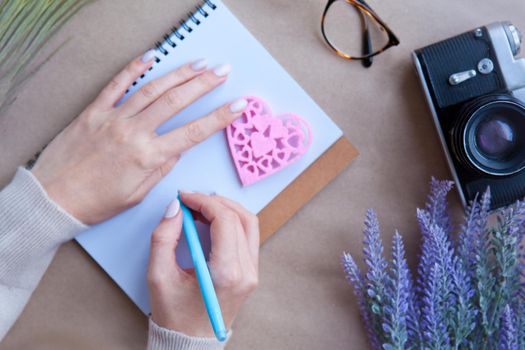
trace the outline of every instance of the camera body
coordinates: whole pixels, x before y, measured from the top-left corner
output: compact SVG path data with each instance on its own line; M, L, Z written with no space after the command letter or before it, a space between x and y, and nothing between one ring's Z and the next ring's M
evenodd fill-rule
M413 53L414 62L444 150L461 198L463 205L467 205L479 193L490 187L492 196L492 209L508 205L525 196L525 59L516 57L520 49L521 35L517 28L508 22L496 22L422 48Z

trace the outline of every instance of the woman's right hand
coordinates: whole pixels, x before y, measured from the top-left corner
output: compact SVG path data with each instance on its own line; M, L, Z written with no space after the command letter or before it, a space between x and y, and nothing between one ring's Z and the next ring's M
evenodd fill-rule
M200 217L210 224L211 246L210 259L208 264L220 304L226 326L230 328L234 319L245 300L258 284L259 229L257 217L235 202L220 196L210 196L198 193L181 193L181 200ZM178 331L191 336L210 337L214 335L201 295L194 271L183 270L176 262L175 250L180 239L182 230L182 215L178 201L174 200L167 210L164 218L152 235L148 275L148 282L153 322L162 327Z
M92 224L102 221L139 202L149 191L176 163L182 152L227 126L239 116L247 102L243 99L221 107L207 115L161 136L157 135L155 131L161 124L205 94L226 81L230 68L227 64L208 70L204 59L183 66L143 86L119 106L115 107L129 86L153 65L153 58L151 50L142 59L136 58L106 86L99 95L76 119L51 142L39 158L32 171L50 197L59 205L82 222Z

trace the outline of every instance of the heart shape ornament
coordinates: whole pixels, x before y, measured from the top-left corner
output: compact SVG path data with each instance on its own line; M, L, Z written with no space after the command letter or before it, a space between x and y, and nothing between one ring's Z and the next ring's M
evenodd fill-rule
M300 158L308 149L311 143L312 135L309 125L302 117L292 113L287 113L277 116L273 115L269 106L261 99L257 97L245 97L248 103L241 116L226 129L229 148L239 176L243 186L248 186L283 169Z

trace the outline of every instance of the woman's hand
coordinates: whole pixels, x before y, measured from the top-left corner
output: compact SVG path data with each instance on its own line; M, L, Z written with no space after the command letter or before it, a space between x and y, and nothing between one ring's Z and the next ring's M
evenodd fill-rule
M161 124L203 95L226 81L230 68L227 64L208 71L204 59L183 66L145 85L119 106L114 107L130 85L154 63L150 51L144 57L150 59L145 62L141 59L135 59L106 86L95 100L63 131L52 141L39 158L32 171L52 199L68 212L86 224L93 224L108 218L141 201L145 195L175 164L183 151L202 141L214 133L224 128L239 116L247 102L242 99L214 111L208 115L161 136L157 135L155 131Z
M257 217L235 202L219 196L209 196L197 193L181 193L181 200L201 217L210 223L211 249L209 267L226 325L229 329L243 302L258 284L259 227ZM153 321L160 326L181 332L191 336L213 337L213 331L202 298L194 271L187 271L180 268L175 259L175 249L180 239L182 227L182 214L179 208L179 204L176 199L167 209L165 217L152 235L148 275L148 279Z

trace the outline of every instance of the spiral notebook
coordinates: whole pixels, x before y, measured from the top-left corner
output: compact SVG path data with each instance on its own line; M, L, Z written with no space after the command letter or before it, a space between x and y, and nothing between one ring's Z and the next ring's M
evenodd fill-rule
M220 132L185 153L177 165L146 197L140 204L106 221L91 228L76 238L79 243L125 292L144 313L150 313L146 280L150 234L162 217L165 207L176 195L179 188L197 191L213 191L239 202L260 217L263 239L271 234L344 168L357 153L348 141L342 137L342 132L331 120L246 29L220 0L208 0L203 2L156 45L157 58L150 70L131 86L123 99L127 98L143 85L185 63L201 58L207 58L211 66L229 62L233 68L226 83L199 100L160 127L157 132L161 134L206 114L221 105L242 96L259 96L268 102L276 113L293 112L303 116L309 123L314 133L310 148L299 160L277 173L248 187L242 187L231 158L224 133ZM184 267L191 264L185 241L180 241L176 257ZM200 230L205 249L209 249L209 238L203 225Z

